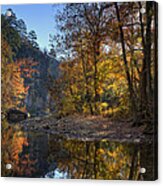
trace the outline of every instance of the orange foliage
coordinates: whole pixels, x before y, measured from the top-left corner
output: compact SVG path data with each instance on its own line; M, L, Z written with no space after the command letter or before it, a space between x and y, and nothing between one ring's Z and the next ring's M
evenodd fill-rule
M32 175L35 171L34 166L36 162L35 160L31 160L28 153L23 154L23 148L25 147L27 148L29 144L28 143L27 138L23 132L10 127L2 133L2 151L3 149L2 158L2 174L6 176L8 175L13 176L32 176ZM9 163L12 165L12 169L10 170L6 170L5 166ZM21 153L21 157L20 155Z
M3 101L2 101L5 106L6 104L6 108L17 107L21 108L24 112L26 110L24 102L27 94L28 94L29 86L25 85L24 80L26 78L32 78L33 73L37 73L37 70L33 68L39 63L35 62L34 62L30 59L21 59L23 60L18 60L18 61L6 64L6 66L5 68L7 69L5 73L3 73L3 77L2 86L3 90L2 93Z

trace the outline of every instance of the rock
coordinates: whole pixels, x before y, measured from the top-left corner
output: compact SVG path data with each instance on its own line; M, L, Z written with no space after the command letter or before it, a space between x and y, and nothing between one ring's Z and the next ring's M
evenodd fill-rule
M130 138L133 136L130 134L126 134L125 137Z
M136 138L138 139L134 139L135 144L136 143L140 143L140 139Z
M47 125L42 127L44 128L43 129L49 130L51 128Z
M28 118L28 114L19 110L15 109L9 109L7 112L7 121L10 123L15 123L19 122Z
M34 119L36 122L41 120L43 118L39 117L35 117Z

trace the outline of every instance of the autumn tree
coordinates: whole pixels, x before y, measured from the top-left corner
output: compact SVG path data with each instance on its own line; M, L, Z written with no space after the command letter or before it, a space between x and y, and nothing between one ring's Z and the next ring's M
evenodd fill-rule
M58 41L58 48L66 49L67 53L66 57L67 56L76 58L77 55L82 61L84 81L85 81L85 89L86 94L85 96L87 100L90 109L90 113L97 113L97 103L100 99L98 91L99 87L98 80L98 69L97 65L100 61L100 55L101 47L106 38L108 31L108 24L110 19L107 15L108 11L103 7L108 6L104 3L89 3L87 4L67 4L64 9L57 17L58 26L61 32L61 34L55 37L55 40ZM88 79L92 77L93 83L93 93L88 90ZM89 72L90 66L92 66L92 72ZM93 103L91 103L90 97L93 97ZM92 75L89 78L89 73Z
M130 94L131 107L133 111L134 117L140 119L138 123L143 119L151 120L151 115L153 112L152 104L153 90L153 79L152 74L154 67L152 60L152 39L153 37L152 22L154 19L153 8L155 3L150 2L143 3L139 2L137 3L114 3L115 7L118 26L117 25L121 45L123 60L125 65L126 77L128 82L128 86ZM146 11L144 13L142 8Z

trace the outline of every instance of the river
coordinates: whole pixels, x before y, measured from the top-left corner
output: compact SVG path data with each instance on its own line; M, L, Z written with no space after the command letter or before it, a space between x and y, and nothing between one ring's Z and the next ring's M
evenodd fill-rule
M19 125L13 125L3 131L2 136L2 176L7 177L33 177L37 178L41 177L46 178L80 179L103 179L112 180L110 179L119 180L155 180L157 173L157 167L153 152L154 144L123 143L105 140L95 141L90 141L70 140L61 138L55 135L39 132L27 131L23 131ZM6 164L11 164L11 169L6 169ZM140 173L143 169L144 173Z

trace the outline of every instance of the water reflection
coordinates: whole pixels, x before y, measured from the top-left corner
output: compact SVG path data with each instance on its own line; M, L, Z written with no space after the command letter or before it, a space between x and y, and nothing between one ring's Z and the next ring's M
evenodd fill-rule
M37 132L24 132L20 130L20 127L10 127L8 129L3 131L2 140L2 176L29 177L63 178L80 179L113 179L150 180L154 179L153 165L154 161L152 155L151 146L139 146L134 144L111 142L106 140L89 142L74 140L67 140L59 138L55 136ZM144 166L148 169L146 174L140 174L140 167ZM12 169L8 171L5 167L7 163L12 163ZM142 151L146 148L146 152ZM151 156L148 155L150 151Z
M135 154L134 146L127 144L123 145L118 143L105 141L95 142L88 142L60 140L55 139L50 136L49 141L50 157L49 155L48 162L51 164L56 164L56 168L47 174L46 173L46 177L52 177L57 178L59 174L59 176L64 178L91 179L128 179L130 176L130 179L137 179L139 170L139 160L138 158L134 160L135 166L131 168L131 164L134 154L134 158L139 156L137 149ZM131 177L131 171L135 172Z
M30 155L28 151L29 145L28 140L25 134L17 127L9 127L2 131L2 168L2 176L25 177L23 176L29 177L35 174L35 165L37 160L35 159L30 158ZM11 164L12 168L11 170L7 170L6 168L6 164Z

